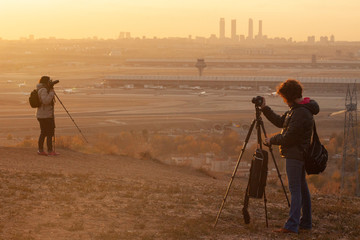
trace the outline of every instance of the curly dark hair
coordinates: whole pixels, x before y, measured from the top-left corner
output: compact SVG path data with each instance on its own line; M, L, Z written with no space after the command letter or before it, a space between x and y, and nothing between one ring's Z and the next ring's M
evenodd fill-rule
M287 103L291 103L295 101L295 99L302 98L302 94L303 88L302 84L297 80L293 79L289 79L284 82L280 84L277 88L277 94L284 98Z

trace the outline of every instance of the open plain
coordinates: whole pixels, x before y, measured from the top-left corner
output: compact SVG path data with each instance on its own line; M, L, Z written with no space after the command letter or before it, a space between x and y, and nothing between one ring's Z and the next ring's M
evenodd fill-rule
M139 131L146 129L151 131L175 128L188 129L208 129L217 124L222 125L232 122L242 125L250 125L255 113L254 104L251 103L252 98L258 95L265 96L267 103L278 113L286 112L287 108L279 96L270 96L270 92L263 92L255 90L231 90L203 89L199 90L185 89L136 89L114 88L94 88L95 82L74 88L71 93L66 93L64 86L69 86L68 82L62 80L54 87L63 106L57 101L55 109L55 115L58 135L75 135L78 131L63 107L64 106L71 116L82 130L84 134L90 137L96 133L102 133L115 134L125 130ZM28 105L28 97L31 90L35 88L37 79L33 79L24 86L18 87L18 84L6 82L4 76L0 82L0 99L1 103L0 116L0 139L4 143L6 136L10 134L17 139L38 135L38 124L35 117L35 110ZM319 127L320 136L326 138L331 134L341 132L343 128L344 114L331 117L327 116L331 113L345 109L345 93L323 91L320 89L316 91L305 89L304 96L315 99L319 104L322 111L315 117ZM278 132L268 121L264 120L268 133Z

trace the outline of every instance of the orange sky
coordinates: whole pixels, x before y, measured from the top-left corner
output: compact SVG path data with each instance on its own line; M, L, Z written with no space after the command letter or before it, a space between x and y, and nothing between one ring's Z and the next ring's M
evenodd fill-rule
M335 35L336 40L360 41L360 19L359 15L360 5L360 0L298 0L294 1L284 0L253 0L249 1L233 0L131 0L0 0L0 37L4 39L16 39L34 34L36 38L53 36L59 38L83 38L97 36L101 38L116 38L121 31L131 32L132 37L187 37L188 35L209 37L211 33L218 35L219 31L219 18L224 17L226 21L226 35L230 37L230 19L237 19L237 34L247 35L247 23L249 18L254 18L254 33L257 33L257 20L263 20L263 33L271 37L291 37L295 40L301 41L306 40L308 35L313 35L317 37Z

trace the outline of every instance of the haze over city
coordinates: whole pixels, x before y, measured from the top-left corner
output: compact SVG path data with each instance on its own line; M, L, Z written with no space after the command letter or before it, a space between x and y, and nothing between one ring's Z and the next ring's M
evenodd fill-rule
M341 1L332 0L328 1L315 1L309 0L291 1L279 0L275 2L266 0L242 1L231 0L215 1L192 1L188 0L176 1L154 0L155 1L139 0L126 1L104 0L80 1L60 0L47 1L43 0L2 0L0 4L0 19L1 23L0 38L13 40L33 35L37 38L46 38L50 37L71 39L92 37L96 36L100 38L117 38L120 32L131 32L132 37L141 37L145 36L149 38L178 37L198 36L207 37L213 34L219 35L218 24L220 18L225 18L227 31L225 36L230 37L230 19L237 19L237 31L239 35L247 35L248 18L253 18L254 22L263 21L264 34L271 38L278 37L292 38L296 41L306 41L308 36L326 36L335 35L337 41L360 41L360 32L355 30L359 26L358 9L360 9L360 2L355 0Z

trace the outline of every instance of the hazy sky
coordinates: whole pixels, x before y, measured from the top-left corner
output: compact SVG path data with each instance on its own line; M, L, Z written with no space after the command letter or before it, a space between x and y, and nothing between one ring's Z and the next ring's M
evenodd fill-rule
M211 34L219 35L219 19L224 16L226 23L226 35L230 37L230 19L237 19L237 34L242 35L247 35L247 26L249 17L254 20L254 34L258 32L258 20L263 20L263 33L271 37L279 36L301 41L306 40L307 36L315 35L317 39L321 36L329 36L334 33L336 40L360 41L360 0L223 0L0 0L0 37L4 39L16 39L34 34L36 38L53 36L60 38L80 38L97 36L103 38L117 38L120 32L131 32L132 37L166 37L170 36L174 37L201 36L207 37Z

